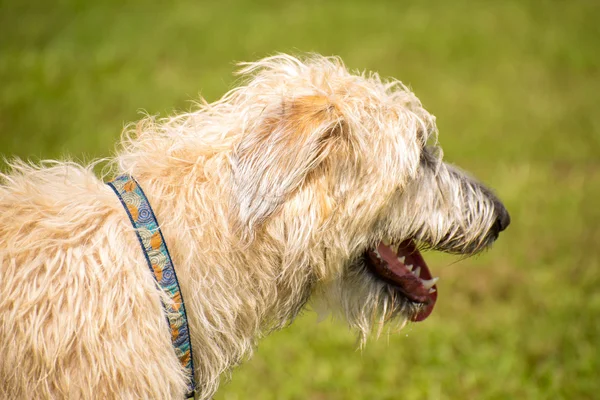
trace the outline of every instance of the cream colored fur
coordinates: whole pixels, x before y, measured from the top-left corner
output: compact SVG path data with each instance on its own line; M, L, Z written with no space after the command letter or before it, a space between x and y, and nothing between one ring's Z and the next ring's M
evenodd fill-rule
M416 239L424 246L467 254L477 252L492 242L489 232L496 220L497 200L483 186L441 161L434 120L413 94L397 81L383 81L375 74L350 74L339 59L310 56L300 60L285 54L242 65L246 82L213 104L202 103L196 111L164 120L147 118L126 132L111 172L132 174L144 189L159 220L179 278L188 313L200 399L210 398L218 387L220 376L252 353L253 346L260 337L291 322L311 296L324 307L342 316L364 336L394 317L402 324L418 307L364 270L359 256L385 237ZM159 293L123 207L109 187L88 168L66 162L44 162L38 167L15 161L0 186L0 397L8 399L182 399L186 380L173 351Z

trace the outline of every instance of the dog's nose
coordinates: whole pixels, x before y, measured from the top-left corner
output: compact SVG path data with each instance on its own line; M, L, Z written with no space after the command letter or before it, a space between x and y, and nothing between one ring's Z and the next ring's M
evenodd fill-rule
M499 233L505 230L509 225L511 221L510 215L506 209L502 204L498 203L496 206L498 215L496 223L496 225Z

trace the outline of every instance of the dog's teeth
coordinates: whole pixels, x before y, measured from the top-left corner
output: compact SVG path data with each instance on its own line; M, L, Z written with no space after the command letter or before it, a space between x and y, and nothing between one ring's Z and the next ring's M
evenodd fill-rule
M421 280L422 285L427 289L431 289L436 283L439 279L439 277L437 277L427 280Z
M405 265L408 270L411 271L412 271L413 267L413 265Z
M386 246L390 246L390 242L389 238L384 238L383 240L382 238L382 243Z
M435 293L436 291L436 289L434 288L430 288L428 292L430 294Z
M374 252L377 258L380 259L381 259L381 256L377 249L375 249Z
M416 277L420 277L421 267L417 267L413 272L413 273Z
M401 256L403 257L398 257L398 261L402 263L403 264L405 264L405 256ZM412 270L412 265L410 266L411 268Z

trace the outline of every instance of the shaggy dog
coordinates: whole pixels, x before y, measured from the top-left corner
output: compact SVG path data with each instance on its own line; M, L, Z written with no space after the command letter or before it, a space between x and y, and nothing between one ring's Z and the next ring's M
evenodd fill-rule
M377 74L351 74L338 59L312 55L301 60L284 54L242 65L246 81L212 104L202 103L196 111L164 120L147 118L126 132L111 172L135 177L145 192L160 223L176 269L188 313L199 399L211 398L218 386L221 375L249 355L257 339L290 323L311 297L345 319L364 336L388 321L423 320L430 314L437 298L436 282L418 250L426 248L470 256L491 245L510 220L501 202L481 184L441 160L434 117L425 110L415 95L398 81L382 81ZM0 390L1 398L66 399L183 399L187 377L175 355L163 305L166 298L155 283L126 212L113 191L88 168L65 162L44 162L40 167L13 161L11 171L0 177Z

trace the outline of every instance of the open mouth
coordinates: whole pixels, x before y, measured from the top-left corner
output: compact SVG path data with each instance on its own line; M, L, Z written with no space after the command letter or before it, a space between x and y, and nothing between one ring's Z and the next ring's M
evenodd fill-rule
M430 271L412 239L408 239L397 245L390 244L387 240L382 241L376 248L367 252L366 263L372 272L380 279L390 284L399 291L408 299L413 302L421 305L416 313L411 317L411 321L421 321L427 318L433 310L437 297L437 290L436 283L439 278L433 278Z

